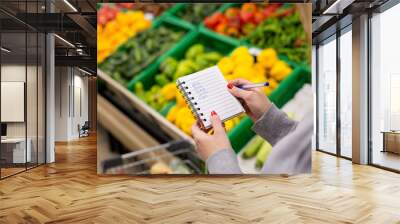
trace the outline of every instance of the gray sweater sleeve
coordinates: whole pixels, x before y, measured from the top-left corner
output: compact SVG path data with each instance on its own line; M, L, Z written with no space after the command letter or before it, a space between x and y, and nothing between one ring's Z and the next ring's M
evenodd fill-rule
M273 104L270 109L258 120L255 123L252 128L257 134L265 139L273 146L280 140L296 128L297 122L288 118L286 114L280 110Z
M253 129L256 133L267 140L273 145L286 135L291 131L295 129L297 122L291 120L287 117L285 113L281 111L273 104L270 109L254 124ZM240 174L241 172L237 159L236 155L232 149L223 149L216 152L209 157L206 162L207 167L210 174Z
M231 149L223 149L218 151L213 154L207 159L206 164L208 170L210 174L240 174L242 173L239 166L235 152Z

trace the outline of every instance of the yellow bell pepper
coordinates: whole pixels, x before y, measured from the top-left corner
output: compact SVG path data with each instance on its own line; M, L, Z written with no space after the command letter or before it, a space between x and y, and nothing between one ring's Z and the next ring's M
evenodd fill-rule
M179 110L178 105L177 107L176 105L172 107L168 113L166 117L167 120L173 123L174 123L176 119L177 113Z
M278 82L273 78L271 78L267 81L269 81L269 85L271 89L275 89L278 85Z
M283 61L279 61L275 63L271 69L270 76L271 74L271 78L272 77L278 81L280 81L284 79L285 77L291 73L291 68Z
M247 47L242 46L237 48L231 53L231 57L235 62L236 57L241 57L243 55L249 54L248 49Z
M176 87L175 83L170 83L168 84L167 84L163 87L162 87L161 91L160 91L163 96L165 99L165 100L169 101L175 98L176 91Z
M235 65L232 59L228 57L225 57L221 59L217 64L219 68L223 74L223 75L227 75L231 73L233 70Z
M267 48L260 52L260 53L257 57L257 61L264 66L264 67L269 69L272 68L272 67L278 59L278 57L276 51L272 48Z
M113 52L120 45L125 42L129 38L136 35L140 31L147 29L151 26L151 21L146 19L142 11L129 11L127 12L118 12L114 20L110 21L103 26L99 25L97 27L98 49L98 63L100 63Z
M256 63L253 67L256 77L257 76L265 77L266 75L266 70L261 63Z
M177 104L179 107L183 107L186 106L186 102L184 98L179 90L176 90L176 95L175 93L176 97L176 100Z

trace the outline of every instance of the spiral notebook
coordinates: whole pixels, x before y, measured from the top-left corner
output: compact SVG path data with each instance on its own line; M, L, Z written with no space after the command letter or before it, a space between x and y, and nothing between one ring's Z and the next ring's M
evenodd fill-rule
M210 117L212 111L215 111L220 117L222 121L228 120L244 112L244 109L240 103L227 89L227 83L217 65L177 79L177 86L181 92L195 117L202 122L204 128L208 129L212 127Z

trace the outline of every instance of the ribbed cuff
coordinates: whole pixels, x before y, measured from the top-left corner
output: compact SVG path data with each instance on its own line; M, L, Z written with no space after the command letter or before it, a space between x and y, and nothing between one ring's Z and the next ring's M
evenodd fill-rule
M238 164L237 158L235 153L234 153L232 149L222 149L214 153L206 160L206 164L209 172L211 174L240 174L242 173Z

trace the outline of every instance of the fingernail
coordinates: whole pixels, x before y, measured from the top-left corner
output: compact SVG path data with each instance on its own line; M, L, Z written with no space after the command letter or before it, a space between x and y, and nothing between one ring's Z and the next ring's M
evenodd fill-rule
M211 116L214 116L218 114L214 111L212 111L211 114Z
M231 89L233 88L233 84L232 83L228 83L227 86L230 90Z

